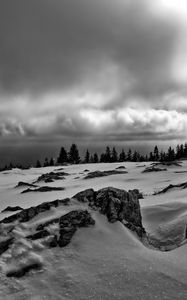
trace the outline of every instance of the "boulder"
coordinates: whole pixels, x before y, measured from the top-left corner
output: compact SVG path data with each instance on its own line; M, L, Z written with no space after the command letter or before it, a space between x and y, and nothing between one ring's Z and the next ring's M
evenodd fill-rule
M20 210L22 210L24 209L19 206L13 206L15 207L10 206L7 206L3 211L2 209L2 213L7 212L12 212Z
M38 188L32 189L29 188L21 192L21 194L25 193L34 192L48 192L57 191L61 191L65 189L64 187L55 187L47 186L43 186Z
M64 198L66 199L58 200L59 199L49 202L45 202L37 206L28 208L29 209L23 209L22 211L5 218L4 219L0 221L0 223L11 223L17 221L22 222L26 222L30 220L35 216L45 211L50 210L51 207L57 207L61 205L68 205L70 201L70 199L68 198Z
M127 227L131 229L137 233L139 237L142 237L145 232L142 224L142 220L139 202L139 195L141 195L138 190L133 190L128 192L120 189L109 187L100 190L96 192L92 189L88 189L73 196L79 201L84 202L88 202L89 206L97 209L103 214L107 216L109 222L113 222L120 221Z
M96 171L90 172L83 178L86 179L90 179L94 178L107 176L114 175L126 174L128 173L127 171L113 170L109 170L107 171Z

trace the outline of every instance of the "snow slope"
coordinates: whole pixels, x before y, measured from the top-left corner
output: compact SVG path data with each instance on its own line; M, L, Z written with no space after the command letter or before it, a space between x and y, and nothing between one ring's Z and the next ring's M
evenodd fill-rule
M24 232L28 228L21 228L18 233L18 240L22 238L22 244L18 248L26 252L29 259L41 260L43 267L41 271L34 271L19 279L7 278L3 270L7 267L12 267L11 262L15 263L14 251L8 258L1 259L0 285L0 299L22 299L48 299L73 299L82 300L92 299L96 300L121 299L187 299L187 244L168 252L163 252L146 247L137 239L136 235L132 233L119 222L112 224L107 221L106 217L96 212L91 213L96 222L95 226L78 230L69 245L65 248L43 249L41 243L24 245ZM60 186L65 187L65 191L55 192L20 194L24 188L14 188L20 180L31 183L40 175L58 169L53 167L20 171L16 169L8 172L0 173L0 210L9 205L14 206L18 205L25 208L47 201L69 197L87 188L99 189L107 186L111 186L127 190L137 188L144 194L144 199L140 199L144 227L153 237L165 240L179 238L184 232L187 222L187 189L182 190L178 189L159 195L153 195L155 191L159 191L171 183L175 184L187 181L186 174L180 171L187 171L187 161L183 161L182 167L168 167L166 172L140 173L151 163L132 163L98 164L67 166L63 167L65 172L71 174L66 179L40 185ZM112 170L121 165L125 165L128 174L115 175L87 180L83 179L85 175L85 168L91 171L100 170ZM44 214L41 219L45 220L74 208L79 204L75 203L70 207L56 209ZM29 225L41 221L37 216ZM0 213L1 219L12 213ZM4 263L10 260L10 264Z

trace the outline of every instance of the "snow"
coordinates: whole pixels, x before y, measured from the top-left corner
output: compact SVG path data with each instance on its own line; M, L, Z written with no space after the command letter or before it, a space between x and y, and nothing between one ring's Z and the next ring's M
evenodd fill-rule
M69 206L60 206L35 217L26 225L17 226L14 233L17 237L17 244L2 255L0 263L0 299L10 300L27 299L82 300L92 299L96 300L153 299L187 299L187 244L167 252L162 252L146 247L137 239L136 235L132 233L119 222L110 225L105 216L93 211L92 215L96 222L94 227L78 229L71 242L67 247L47 249L46 245L39 240L29 242L24 238L33 225L66 213L78 207L85 208L84 204L79 204L75 201ZM147 231L151 234L162 239L175 238L183 234L187 223L187 189L182 190L178 189L159 195L153 195L155 191L159 191L170 184L178 184L186 181L187 161L182 161L182 167L166 167L168 171L153 173L140 173L152 163L136 163L88 164L72 166L65 166L63 171L71 174L66 179L40 185L60 186L65 187L64 191L55 192L20 194L24 188L14 188L19 181L32 182L43 173L47 173L58 168L50 167L38 169L22 170L15 169L11 171L0 173L0 206L1 210L9 205L14 206L18 205L25 208L45 202L72 196L77 193L87 188L99 189L107 186L111 186L127 190L138 188L145 196L140 201L143 223ZM13 270L23 265L35 262L42 264L42 270L34 271L19 279L7 278L5 274L6 270ZM126 168L127 174L115 175L99 178L84 180L84 170L94 171L112 170L123 164ZM0 214L1 219L13 213ZM56 230L55 224L50 227L52 233Z

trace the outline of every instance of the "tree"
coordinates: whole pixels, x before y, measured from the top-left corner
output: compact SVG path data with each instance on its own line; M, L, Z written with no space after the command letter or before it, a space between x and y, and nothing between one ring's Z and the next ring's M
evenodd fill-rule
M111 155L111 162L117 162L118 160L118 154L115 148L116 147L113 147Z
M54 166L54 160L55 159L51 158L49 164L49 166Z
M68 161L68 157L67 152L64 147L61 147L61 149L59 155L57 159L57 163L60 164L67 163Z
M170 146L168 149L167 155L167 159L168 161L172 161L175 160L175 153L174 148L173 150Z
M124 149L122 149L121 153L119 155L119 160L120 162L124 162L126 159L126 155Z
M131 149L129 149L127 155L127 160L130 161L132 160L132 153Z
M90 154L88 150L88 148L85 155L85 160L84 161L85 163L89 163L90 161Z
M98 154L95 152L93 157L94 163L98 163L99 161Z
M111 152L109 146L107 146L105 152L105 162L111 162Z
M50 166L49 165L48 158L46 156L44 163L44 167Z
M41 168L42 167L40 161L38 159L36 163L36 168Z
M74 164L78 164L80 161L79 151L76 144L72 144L70 148L69 155L69 162Z
M159 151L157 146L155 146L154 151L154 160L157 161L159 160Z

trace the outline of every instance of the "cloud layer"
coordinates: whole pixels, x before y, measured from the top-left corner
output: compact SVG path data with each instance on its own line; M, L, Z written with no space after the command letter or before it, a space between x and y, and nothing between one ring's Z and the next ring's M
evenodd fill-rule
M92 1L84 0L24 0L10 1L0 0L0 45L0 136L41 137L45 136L70 137L80 136L83 140L91 136L95 139L110 139L114 141L131 140L154 140L186 138L187 120L186 80L187 70L184 66L187 62L184 54L187 47L185 39L187 31L187 24L185 20L183 7L178 11L166 1L159 0L156 5L147 0L96 0Z

